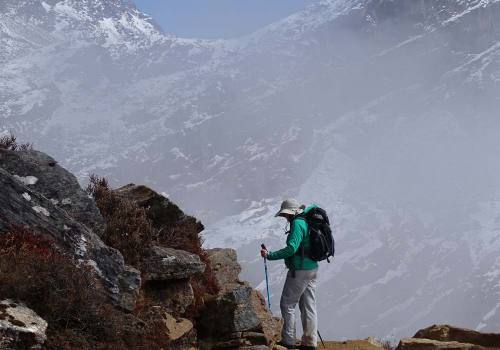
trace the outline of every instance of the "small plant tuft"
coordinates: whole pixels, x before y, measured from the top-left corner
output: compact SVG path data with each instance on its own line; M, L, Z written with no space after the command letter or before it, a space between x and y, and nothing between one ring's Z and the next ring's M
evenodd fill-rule
M20 144L17 142L17 138L11 133L9 135L3 136L0 137L0 149L3 149L15 151L22 151L31 150L33 149L33 145L29 143Z

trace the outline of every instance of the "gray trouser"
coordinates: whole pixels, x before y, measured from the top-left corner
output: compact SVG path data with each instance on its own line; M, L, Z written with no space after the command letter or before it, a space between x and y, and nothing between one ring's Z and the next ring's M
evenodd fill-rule
M280 303L281 312L284 323L282 334L282 342L289 345L295 345L296 338L295 315L295 311L297 303L299 304L303 329L302 345L307 346L317 346L317 330L316 291L317 274L318 270L295 270L295 279L290 271L288 271L281 298Z

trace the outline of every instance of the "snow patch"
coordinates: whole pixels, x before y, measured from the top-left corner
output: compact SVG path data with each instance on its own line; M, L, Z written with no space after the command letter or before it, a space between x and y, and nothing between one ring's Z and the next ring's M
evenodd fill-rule
M53 8L55 12L61 15L66 16L73 19L81 21L81 20L88 19L88 17L81 11L79 11L73 7L69 4L69 1L65 1L56 3Z
M102 46L106 47L109 47L114 45L118 45L122 43L122 38L115 25L115 23L112 18L104 18L103 20L99 21L99 27L101 30L106 36L106 41L104 45Z
M22 195L23 198L28 201L31 201L31 196L26 192L25 191Z
M50 12L52 9L52 7L50 5L43 1L41 4L43 8L44 8L46 12Z

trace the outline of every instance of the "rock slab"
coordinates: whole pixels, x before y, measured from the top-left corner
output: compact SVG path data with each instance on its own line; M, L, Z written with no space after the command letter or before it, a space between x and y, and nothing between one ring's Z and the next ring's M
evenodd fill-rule
M199 256L185 251L157 246L152 246L145 251L141 269L145 281L165 281L172 280L187 279L194 275L202 273L205 269L205 264L201 261Z
M446 349L469 350L500 349L500 334L487 333L483 333L473 330L445 325L433 325L424 329L418 331L413 338L402 339L398 346L397 350L417 350L421 349L432 350Z
M0 349L5 350L25 349L36 350L41 349L46 340L47 322L37 315L35 312L24 305L11 300L4 300L0 302Z
M428 339L418 338L407 338L401 340L396 350L439 350L443 349L452 350L483 350L488 349L477 345L472 344L462 343L454 341L440 341Z
M94 201L83 191L74 175L59 165L56 160L44 153L37 151L18 151L0 150L0 168L2 168L29 187L47 198L55 205L64 210L77 221L85 225L99 235L103 232L105 226L105 222Z
M500 349L500 334L488 333L483 333L473 330L445 325L434 325L418 331L414 336L414 338L422 338L446 342L449 341L453 341L477 345L488 348L496 348Z

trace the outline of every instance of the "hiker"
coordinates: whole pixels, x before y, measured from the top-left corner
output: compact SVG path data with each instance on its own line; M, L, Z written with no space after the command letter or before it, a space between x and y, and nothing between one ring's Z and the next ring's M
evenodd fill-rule
M288 270L280 301L281 314L284 321L281 345L289 349L296 349L295 309L298 302L300 308L303 333L299 350L315 350L317 345L317 321L316 298L316 286L318 271L318 263L305 254L310 246L310 237L307 223L305 216L310 210L317 207L313 205L306 208L294 199L287 199L281 204L281 208L275 216L285 218L290 225L290 229L287 233L286 247L278 251L270 252L263 247L261 251L261 256L270 260L277 260L284 259Z

